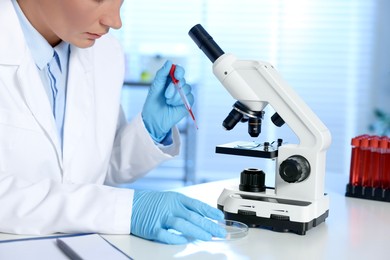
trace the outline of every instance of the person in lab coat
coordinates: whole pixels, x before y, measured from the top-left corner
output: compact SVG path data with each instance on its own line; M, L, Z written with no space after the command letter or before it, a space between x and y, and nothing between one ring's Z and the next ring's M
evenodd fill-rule
M142 238L174 244L186 243L191 239L211 240L213 236L225 237L225 230L209 219L222 220L222 212L199 201L174 192L141 191L121 188L117 188L118 184L136 180L161 163L178 154L180 143L179 135L175 124L188 114L168 77L171 65L169 61L158 71L150 89L141 113L130 123L126 122L120 103L120 96L124 73L124 58L119 44L108 32L110 28L117 29L121 27L120 8L123 0L0 0L0 226L0 232L19 234L47 234L59 232L70 233L90 232L110 234L133 234ZM178 65L174 75L183 86L188 99L193 102L190 86L185 81L183 68ZM179 232L169 232L170 228Z

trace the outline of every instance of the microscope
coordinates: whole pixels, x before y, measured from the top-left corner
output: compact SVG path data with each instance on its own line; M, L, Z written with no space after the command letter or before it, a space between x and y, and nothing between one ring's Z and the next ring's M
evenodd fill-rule
M282 139L278 139L276 144L267 142L254 146L242 145L239 141L217 146L216 153L255 157L275 160L275 187L265 187L265 174L261 169L253 168L244 169L241 173L239 184L225 188L218 199L218 208L224 212L226 219L240 221L251 227L260 227L280 232L290 232L305 236L307 231L325 221L329 213L329 197L324 191L326 156L326 152L331 143L331 134L327 128L307 105L281 77L275 68L268 62L248 60L240 60L232 54L226 54L201 25L197 24L188 32L191 38L210 60L213 64L213 73L229 93L236 100L232 110L222 124L227 131L233 129L238 122L246 122L248 126L248 132L251 137L258 137L261 131L261 124L264 117L264 109L269 104L275 111L270 120L278 127L286 124L292 130L299 140L299 144L284 144Z

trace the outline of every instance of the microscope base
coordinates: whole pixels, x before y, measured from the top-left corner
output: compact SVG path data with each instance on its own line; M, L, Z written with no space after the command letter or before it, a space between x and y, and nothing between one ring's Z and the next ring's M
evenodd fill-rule
M258 227L278 232L291 232L300 235L305 235L308 230L316 226L325 221L328 216L329 211L328 210L319 217L312 220L312 221L304 223L291 221L281 220L270 218L265 218L254 216L248 216L226 212L224 212L225 216L225 219L233 220L245 223L250 227ZM223 207L218 204L218 208L223 211Z
M225 189L218 199L218 208L224 212L226 219L233 220L245 223L250 227L258 227L272 230L278 232L291 232L300 235L305 235L307 231L325 221L329 213L329 196L325 194L323 198L318 201L310 202L279 198L273 194L274 189L268 189L263 193L244 192Z

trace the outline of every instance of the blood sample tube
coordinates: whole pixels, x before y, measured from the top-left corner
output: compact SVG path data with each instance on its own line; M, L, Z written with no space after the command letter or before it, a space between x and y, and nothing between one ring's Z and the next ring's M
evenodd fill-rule
M358 170L360 158L360 145L361 137L359 136L352 138L351 143L352 148L351 153L351 159L350 172L350 176L349 183L352 185L357 186L359 182L359 178L358 177L359 175Z
M383 188L386 186L384 176L385 176L384 172L385 166L385 160L386 152L388 144L387 145L387 140L385 137L381 137L380 139L379 146L379 152L380 154L379 161L380 181L380 187Z
M386 152L385 163L385 173L388 179L389 183L388 187L390 190L390 138L387 137L387 141L388 145Z
M387 137L383 137L383 139L385 139L387 144L387 148L386 149L385 148L382 157L383 155L383 161L381 173L382 177L382 188L385 189L390 189L390 139Z
M371 151L369 145L370 138L371 137L367 136L363 137L360 143L360 148L361 158L359 163L358 172L358 186L366 186L369 182L368 180L371 178L370 173L370 155Z
M380 140L379 136L373 136L370 140L370 148L371 152L370 156L371 156L370 160L370 164L371 180L368 181L371 183L367 183L367 186L369 186L373 188L379 188L380 186L380 153L379 144Z

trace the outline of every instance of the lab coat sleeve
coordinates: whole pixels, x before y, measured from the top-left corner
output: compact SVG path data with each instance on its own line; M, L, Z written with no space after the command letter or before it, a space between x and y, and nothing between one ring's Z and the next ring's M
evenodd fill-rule
M114 186L123 183L132 182L143 176L163 162L171 159L175 156L179 154L180 149L180 137L178 129L175 126L172 130L173 143L171 145L165 146L156 145L150 136L144 125L141 114L139 114L129 123L122 123L115 140L108 173L105 183ZM120 121L125 122L122 115Z
M10 175L0 174L0 232L19 234L27 234L38 235L55 233L59 232L66 233L86 233L129 234L130 230L131 209L133 198L133 190L115 188L102 185L92 184L66 184L47 179L32 183L20 178Z

